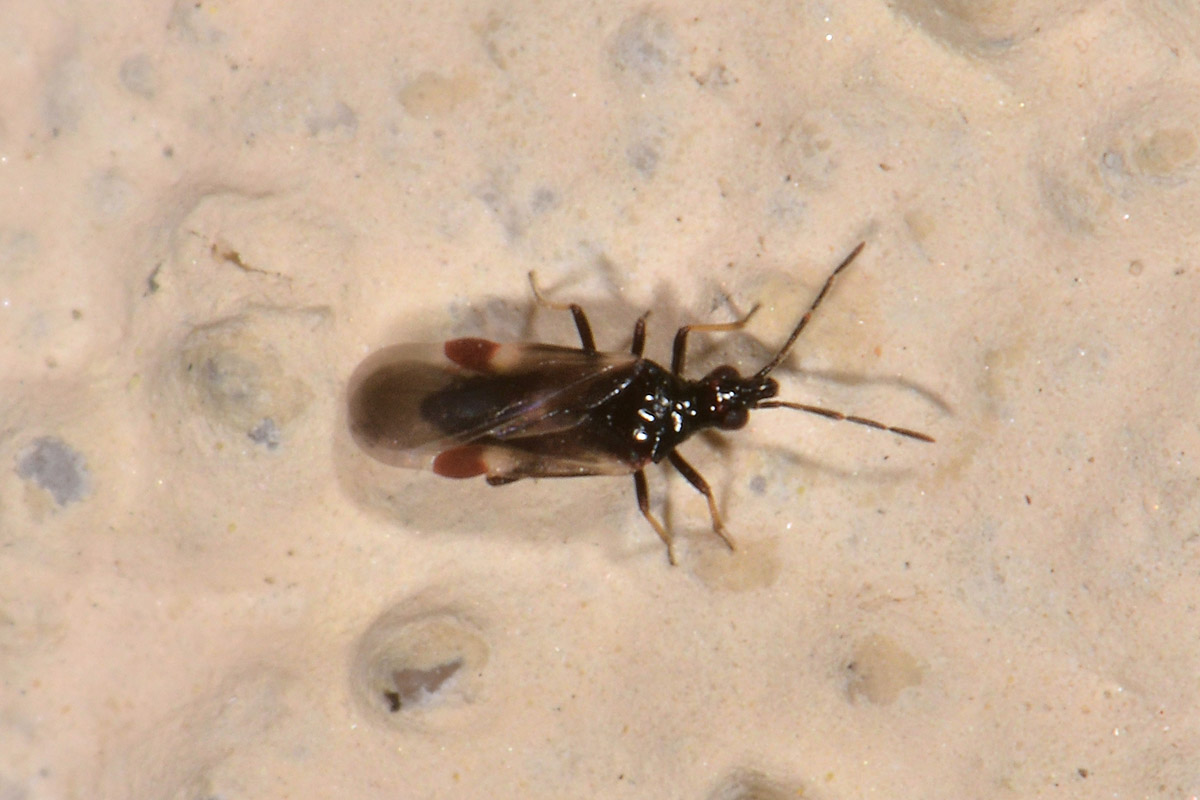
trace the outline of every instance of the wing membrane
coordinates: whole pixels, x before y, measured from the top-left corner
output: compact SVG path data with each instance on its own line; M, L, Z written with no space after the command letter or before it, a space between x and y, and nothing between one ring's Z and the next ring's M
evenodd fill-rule
M590 410L621 391L628 382L625 368L637 360L632 354L588 353L578 349L539 344L499 344L471 339L488 346L485 357L459 364L446 356L450 344L401 344L382 349L364 361L350 381L349 424L355 439L372 457L391 465L430 469L439 454L475 444L497 464L508 441L518 450L511 456L519 478L531 474L537 465L550 466L556 446L562 458L577 462L570 443L570 431L585 420ZM581 465L562 464L569 474L580 474ZM510 472L488 464L489 475ZM581 459L596 468L595 456Z

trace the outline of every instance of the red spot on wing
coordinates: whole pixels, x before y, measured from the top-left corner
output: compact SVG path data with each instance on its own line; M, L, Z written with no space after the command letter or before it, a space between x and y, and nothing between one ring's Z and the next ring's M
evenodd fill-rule
M494 342L480 338L459 338L444 342L444 353L449 360L463 368L477 372L492 372L490 365L492 359L500 345Z
M433 461L433 473L449 478L469 478L487 473L487 466L484 460L485 449L477 445L464 445L446 450L438 454Z

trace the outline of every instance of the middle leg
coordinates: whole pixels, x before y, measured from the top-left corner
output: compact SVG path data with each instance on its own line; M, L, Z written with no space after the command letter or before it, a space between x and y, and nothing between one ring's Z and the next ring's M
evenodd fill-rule
M726 530L721 518L715 499L714 493L710 486L700 473L676 452L671 452L667 457L673 467L683 475L694 488L705 496L708 505L714 531L727 545L731 551L736 549L736 545Z
M668 559L671 565L677 565L671 537L662 524L650 511L648 490L644 470L637 470L633 476L638 507L642 514L654 529L667 548Z

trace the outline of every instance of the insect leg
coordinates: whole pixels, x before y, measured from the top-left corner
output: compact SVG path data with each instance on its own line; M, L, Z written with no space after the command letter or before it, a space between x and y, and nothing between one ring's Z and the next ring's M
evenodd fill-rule
M654 529L667 548L668 559L671 565L677 565L671 538L662 523L655 518L649 509L649 497L647 485L643 469L638 471L633 474L638 507L642 514Z
M744 328L759 309L760 305L756 304L744 317L734 322L686 325L679 328L674 339L671 372L677 375L682 373L685 363L687 338L690 332L712 332L735 331Z
M645 322L649 312L647 312L636 320L632 341L631 352L635 357L641 358L643 354L645 341L646 329Z
M551 309L570 311L574 319L581 341L582 349L589 353L596 353L596 348L592 331L586 313L578 303L559 303L551 301L544 297L537 286L535 274L532 270L529 274L529 279L532 290L538 303Z
M491 486L503 486L517 481L521 479L521 476L503 475L498 475L494 476L488 476L486 479L487 484Z
M721 537L731 550L736 550L735 544L725 528L718 510L712 489L704 478L685 460L675 451L667 455L670 462L688 481L696 489L705 496L708 504L714 532Z

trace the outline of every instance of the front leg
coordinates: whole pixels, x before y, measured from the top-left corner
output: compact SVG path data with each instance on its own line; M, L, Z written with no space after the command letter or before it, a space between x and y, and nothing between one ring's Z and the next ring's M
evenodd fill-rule
M646 318L650 312L646 312L636 321L631 346L631 354L639 359L643 356L646 333Z
M693 331L702 332L712 332L735 331L744 328L759 309L760 305L756 304L744 317L734 322L686 325L679 328L674 339L671 372L676 375L681 375L685 365L688 334Z

